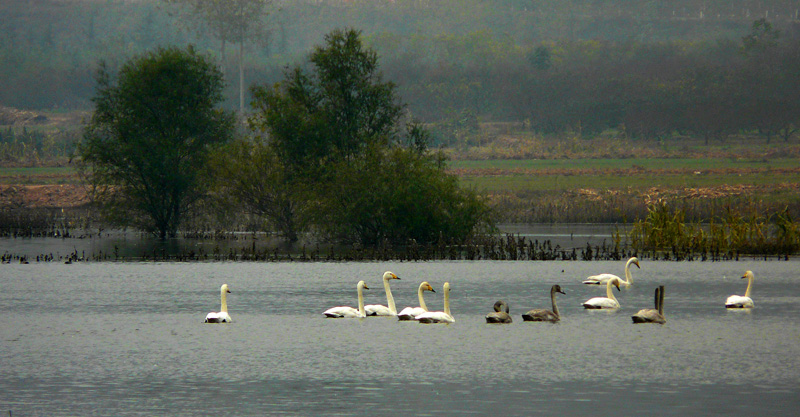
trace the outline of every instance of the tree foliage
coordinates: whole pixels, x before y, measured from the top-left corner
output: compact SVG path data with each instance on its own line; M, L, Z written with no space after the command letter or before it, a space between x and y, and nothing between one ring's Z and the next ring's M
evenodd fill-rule
M393 83L383 81L379 71L377 53L363 46L358 30L334 30L325 37L324 45L316 47L309 58L311 69L299 67L287 69L284 81L273 86L261 86L253 88L255 113L250 121L253 128L266 134L269 146L258 151L262 155L273 149L285 174L279 177L261 176L285 182L295 191L292 197L300 201L292 207L304 207L306 219L320 233L339 242L355 242L372 245L385 241L405 243L412 239L428 243L442 235L448 238L465 239L488 221L488 214L483 204L471 193L460 189L455 178L446 174L441 157L427 153L427 134L421 126L410 123L404 133L402 128L403 106L400 102ZM242 184L252 196L258 193L253 187ZM275 184L275 188L286 188L281 184Z
M164 48L135 57L124 64L115 77L103 64L97 74L97 89L94 99L95 111L85 129L83 140L78 146L81 168L95 188L98 200L104 204L112 218L124 224L131 224L156 234L161 237L174 236L183 218L194 204L207 191L199 178L214 147L229 140L233 131L232 115L215 108L222 98L223 76L209 59L197 54L193 49Z
M225 210L242 210L266 220L270 229L278 232L280 236L290 243L296 242L305 226L303 222L306 217L301 204L303 188L301 182L289 181L284 163L266 142L258 139L254 141L244 140L235 140L213 159L211 175L217 180L214 188L223 190L220 196L220 206Z
M355 30L335 30L325 37L325 45L316 47L309 60L314 69L310 72L298 67L287 70L284 81L271 87L257 86L253 88L254 102L257 111L251 121L253 125L269 132L270 139L283 159L295 169L301 169L305 166L322 164L326 158L349 158L362 152L367 145L387 145L395 140L399 121L403 107L398 101L395 84L384 82L378 68L378 57L375 51L363 48L359 32Z
M421 243L432 243L442 239L460 241L475 234L481 227L491 224L490 213L473 191L460 188L456 177L445 173L443 160L440 155L421 153L413 148L392 147L388 148L371 148L356 159L337 163L333 170L336 176L319 188L319 205L315 207L318 226L324 234L344 243L357 243L369 246L374 246L386 243L397 245L407 244L413 241Z

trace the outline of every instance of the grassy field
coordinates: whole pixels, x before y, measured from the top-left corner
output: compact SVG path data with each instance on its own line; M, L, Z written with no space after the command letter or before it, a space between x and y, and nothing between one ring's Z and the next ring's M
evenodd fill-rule
M698 171L709 170L734 169L790 169L797 168L800 161L793 158L767 159L701 158L626 158L624 159L581 159L515 160L457 160L449 161L447 166L451 169L478 170L494 169L501 170L512 170L516 169L545 171L558 170L612 170L616 169L681 170L694 170Z
M513 193L528 192L565 191L584 189L648 189L653 187L672 188L706 188L747 185L758 186L771 186L783 183L800 183L800 174L780 175L773 173L737 173L708 175L687 173L683 174L669 174L651 173L601 174L549 175L538 175L534 173L523 175L474 175L466 174L461 177L461 183L468 187L473 187L479 192L497 193L508 192Z
M645 189L655 187L678 188L700 188L747 185L756 186L770 186L786 183L800 183L800 161L793 158L739 161L726 158L638 158L630 159L533 160L458 160L449 162L448 167L461 178L462 184L473 187L480 192L496 193L509 192L513 193L528 192L565 191L580 189Z

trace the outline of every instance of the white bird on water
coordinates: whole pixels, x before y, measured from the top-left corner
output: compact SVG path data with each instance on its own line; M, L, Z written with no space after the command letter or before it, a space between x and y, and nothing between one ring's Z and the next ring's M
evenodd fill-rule
M358 300L358 309L347 306L341 306L333 307L323 312L323 315L329 318L361 318L366 317L363 296L363 289L369 289L365 282L363 280L358 282L357 286Z
M752 286L754 279L754 275L752 271L748 270L741 278L744 279L748 279L748 283L745 294L744 296L732 295L728 297L725 303L726 308L754 308L754 303L750 295L752 290Z
M603 285L607 283L610 279L615 278L619 280L619 285L628 286L632 284L633 282L632 276L630 270L630 265L635 265L640 269L639 260L635 257L631 257L626 263L625 270L625 274L626 280L624 281L619 277L613 274L605 273L597 275L587 277L583 282L583 284L592 285Z
M212 312L208 313L205 319L204 323L228 323L232 322L232 318L230 316L227 311L227 307L226 294L231 292L229 289L227 284L223 284L220 289L221 297L221 307L219 312Z

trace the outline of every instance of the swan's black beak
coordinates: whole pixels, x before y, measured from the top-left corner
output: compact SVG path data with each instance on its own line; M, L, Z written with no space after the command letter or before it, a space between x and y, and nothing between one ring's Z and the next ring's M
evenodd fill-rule
M227 289L226 291L227 293L231 293L230 289Z
M566 293L564 292L565 291L559 290L556 292L566 295Z

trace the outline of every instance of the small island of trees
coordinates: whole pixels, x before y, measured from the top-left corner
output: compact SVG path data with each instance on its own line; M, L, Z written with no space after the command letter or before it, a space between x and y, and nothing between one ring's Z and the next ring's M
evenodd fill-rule
M333 30L309 56L310 67L287 67L284 80L272 86L253 86L253 113L247 121L248 132L238 134L231 114L217 108L221 98L222 76L209 59L192 49L162 48L127 61L115 79L102 66L98 74L95 111L78 148L80 165L109 221L116 225L137 227L164 238L173 236L200 205L206 205L205 215L222 216L226 213L249 213L279 233L290 245L309 232L327 241L373 247L385 243L394 245L429 244L445 238L448 242L461 242L492 227L488 209L473 191L459 187L457 179L445 171L444 156L427 148L428 132L408 117L392 83L381 80L377 52L364 47L357 29Z

